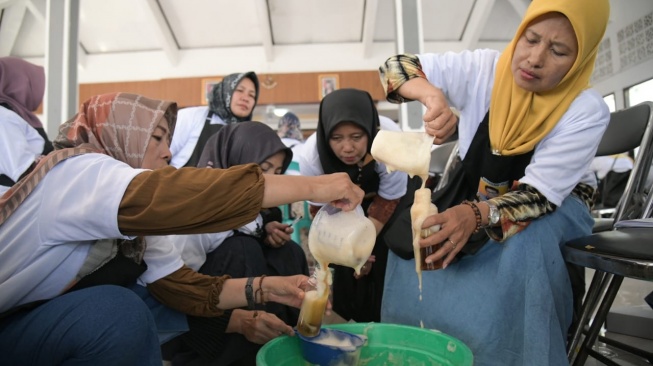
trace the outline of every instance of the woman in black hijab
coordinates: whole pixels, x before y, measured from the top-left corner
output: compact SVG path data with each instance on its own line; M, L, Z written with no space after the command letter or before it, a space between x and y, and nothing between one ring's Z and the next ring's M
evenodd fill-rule
M310 176L340 172L346 172L354 183L360 186L366 194L362 207L366 215L375 224L377 239L371 257L361 270L361 276L355 276L353 268L334 265L333 290L333 310L347 320L353 319L358 322L380 321L380 313L388 248L382 240L384 228L393 215L397 206L407 190L408 177L405 173L397 171L389 174L384 164L374 160L370 153L372 143L379 129L399 130L398 126L392 121L384 117L380 119L373 100L367 92L355 89L339 89L325 96L321 102L317 130L305 143L299 165L301 174ZM311 206L311 211L314 215L320 207Z
M219 318L188 317L190 331L180 337L181 349L173 359L173 364L184 364L202 360L202 364L217 365L254 365L256 352L264 343L282 334L278 331L279 319L289 326L296 326L299 310L275 303L268 303L255 309L238 309L226 312ZM206 255L206 261L198 272L209 275L229 275L233 278L242 278L265 275L282 274L308 274L306 255L300 246L289 238L293 230L289 225L281 223L281 211L277 208L263 210L256 220L235 231L214 250ZM198 167L225 169L237 165L258 163L265 174L283 174L291 162L293 152L283 144L275 131L264 123L246 121L225 126L209 139L198 163Z

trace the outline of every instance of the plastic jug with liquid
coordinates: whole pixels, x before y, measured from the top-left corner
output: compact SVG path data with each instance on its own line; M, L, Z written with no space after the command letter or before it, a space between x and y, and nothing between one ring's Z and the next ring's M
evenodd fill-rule
M371 254L376 240L376 230L373 223L364 215L363 209L359 206L351 211L344 211L327 204L320 209L313 220L309 232L308 243L310 251L318 263L327 264L336 264L352 268L358 273Z
M428 177L429 168L431 156L431 150L433 146L433 137L424 132L406 132L382 130L378 131L371 148L371 155L378 161L384 163L389 171L399 170L407 173L411 177L416 175L422 177L424 182Z

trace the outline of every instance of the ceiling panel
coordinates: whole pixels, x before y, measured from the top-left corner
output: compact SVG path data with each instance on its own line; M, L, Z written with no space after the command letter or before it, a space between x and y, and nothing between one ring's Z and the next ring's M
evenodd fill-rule
M290 45L312 43L337 43L360 42L362 38L362 25L365 0L331 0L327 1L315 0L268 0L272 32L272 37L274 45Z
M394 0L378 0L376 21L374 35L374 41L381 42L391 42L395 41L396 37L395 10L395 4Z
M513 37L521 21L521 17L510 3L506 0L496 0L487 22L481 35L480 40L485 41L502 41L509 42Z
M79 39L84 48L89 54L152 50L161 48L159 30L155 25L151 14L143 1L125 0L80 0Z
M256 0L159 0L159 3L181 49L242 46L261 45L261 32L256 10Z
M422 1L423 21L424 42L451 41L460 41L471 11L476 0L428 0L429 1ZM478 1L487 1L485 0L477 0Z
M30 12L26 12L14 45L12 50L12 54L22 57L40 57L44 55L45 43L45 26L44 22L37 20Z

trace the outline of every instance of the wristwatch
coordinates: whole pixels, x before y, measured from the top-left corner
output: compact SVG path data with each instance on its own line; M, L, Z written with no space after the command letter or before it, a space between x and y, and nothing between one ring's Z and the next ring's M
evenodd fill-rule
M488 223L486 227L492 227L496 225L500 220L500 215L501 217L499 210L495 204L489 201L486 201L487 204L489 208L488 219Z

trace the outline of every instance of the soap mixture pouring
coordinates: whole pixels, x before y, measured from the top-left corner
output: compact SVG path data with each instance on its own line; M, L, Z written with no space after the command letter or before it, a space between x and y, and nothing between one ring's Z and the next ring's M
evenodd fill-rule
M415 190L414 201L410 211L413 236L413 249L415 260L415 269L418 275L420 294L422 289L421 270L433 270L442 268L442 260L435 263L425 263L423 258L432 254L438 249L437 245L424 248L420 248L419 243L420 238L424 238L439 230L439 225L423 230L421 225L427 217L438 213L437 207L431 202L431 190L424 187L428 177L433 137L423 132L411 132L379 131L371 147L371 154L376 160L385 164L389 172L395 170L406 172L410 177L419 176L422 182L419 190Z
M300 334L309 337L313 337L319 334L329 295L329 290L332 280L329 264L335 264L353 268L358 275L362 267L371 255L376 239L376 231L374 225L364 214L363 209L359 206L354 210L346 212L327 204L320 209L313 220L309 231L308 242L309 249L318 264L310 281L313 286L306 293L301 307L297 329Z

